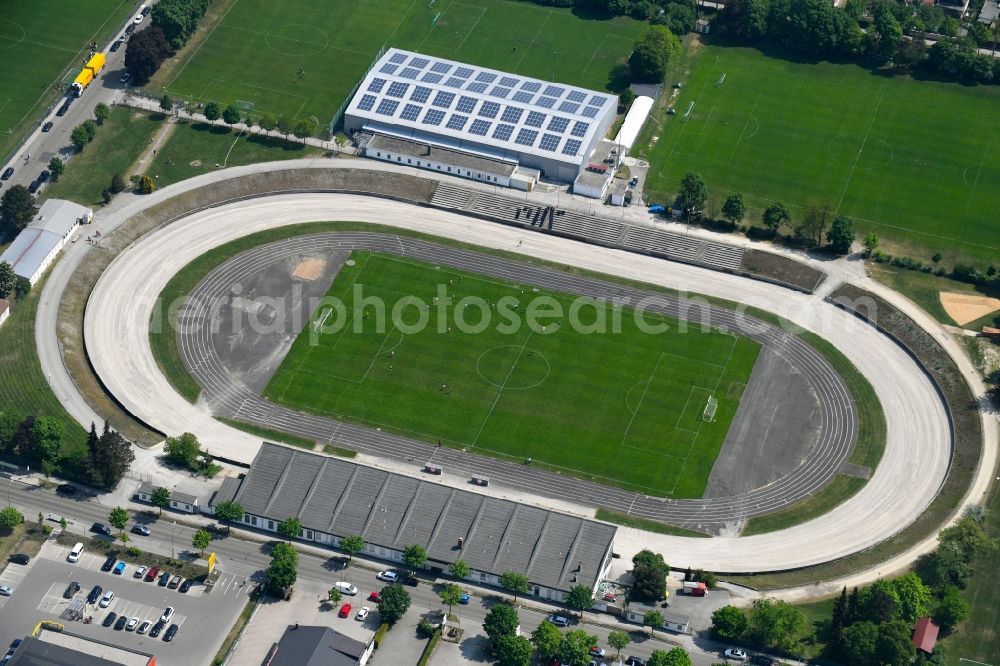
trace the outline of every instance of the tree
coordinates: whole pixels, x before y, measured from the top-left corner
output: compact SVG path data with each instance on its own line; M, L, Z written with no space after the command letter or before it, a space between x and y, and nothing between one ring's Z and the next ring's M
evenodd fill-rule
M153 74L157 71L164 60L170 55L171 51L163 32L158 26L152 25L132 35L127 44L124 62L126 68L132 78L133 85L140 86L145 85Z
M194 468L201 452L200 443L195 435L188 432L186 432L176 437L168 437L165 443L164 451L168 460L174 463L190 468Z
M106 490L114 488L127 472L135 457L130 443L116 431L112 430L106 421L101 436L97 437L93 424L88 439L88 458L86 462L89 474L93 484Z
M723 25L726 31L742 41L752 42L758 40L767 33L767 17L769 9L768 0L737 0L731 3L727 3L723 13Z
M18 277L9 262L5 261L0 262L0 298L6 298L12 294L15 290L17 285Z
M348 555L350 561L353 557L355 555L363 551L365 547L365 542L362 536L357 535L353 535L342 538L340 542L340 549Z
M655 632L655 629L662 627L664 620L662 613L658 610L648 610L643 617L643 625L650 627L650 635L653 636Z
M402 557L403 563L412 571L422 568L426 562L428 557L426 549L422 546L418 544L412 544L404 547Z
M334 604L338 604L342 599L342 593L335 587L333 587L328 590L328 600Z
M317 130L315 124L310 120L300 120L294 125L293 133L297 138L304 139L313 136Z
M850 663L870 663L875 653L879 630L877 624L865 621L853 623L844 630L841 646L843 653L848 659Z
M8 531L14 527L24 522L24 517L15 507L8 507L0 510L0 529Z
M532 658L532 646L529 640L523 636L518 636L510 635L508 636L502 636L498 641L496 647L496 654L498 662L501 666L530 666Z
M669 66L678 59L682 51L680 41L667 27L660 25L653 25L641 34L628 58L628 62L632 76L635 81L647 83L662 83L666 76Z
M594 602L592 591L588 586L582 585L574 585L568 592L565 602L568 607L579 612L582 618L583 612L589 609L593 606Z
M240 110L233 105L228 105L222 114L222 118L226 124L234 125L240 122L241 118Z
M543 620L533 633L531 640L540 657L544 660L549 660L558 653L562 640L562 634L556 626L547 620Z
M746 213L746 205L741 194L735 193L728 197L723 205L722 210L723 216L735 225L742 221Z
M438 594L444 604L448 606L450 616L453 606L460 603L463 592L459 585L453 584L445 584Z
M297 538L301 530L301 523L299 519L294 517L290 517L279 523L277 527L278 533L286 538L290 542L293 538Z
M109 119L110 113L110 109L105 103L101 102L96 105L94 111L95 121L98 126L102 126L105 120Z
M827 235L827 239L833 252L839 255L845 255L849 253L855 238L855 234L853 222L851 219L845 216L839 216L835 218Z
M597 644L597 637L582 630L572 630L563 635L558 653L561 663L568 666L586 666L592 659L589 652L591 646Z
M220 105L217 102L211 101L204 105L203 113L206 119L213 122L218 119L221 115Z
M683 208L687 213L692 214L702 209L708 196L707 186L704 180L700 174L696 172L689 172L682 177L678 196Z
M286 116L283 115L277 120L276 127L280 133L281 133L287 138L288 135L293 133L294 129L294 121Z
M93 138L93 134L89 132L88 128L85 123L76 126L71 132L71 141L74 145L77 151L81 151Z
M966 602L957 587L947 586L942 593L941 598L933 613L934 621L945 635L952 632L958 624L968 618L970 611L970 605Z
M288 544L279 542L272 548L272 560L265 572L265 583L272 594L283 597L287 596L288 592L297 579L297 553L293 547Z
M718 609L712 613L712 629L715 636L722 640L731 642L741 639L747 631L748 625L748 621L746 615L738 608L732 605L728 605Z
M110 188L109 188L112 193L116 194L126 190L127 184L121 174L116 172L112 176Z
M160 109L166 113L172 112L174 105L173 101L170 97L168 93L164 93L160 100L159 105Z
M628 633L620 630L612 630L608 636L608 645L612 648L616 650L616 658L617 660L620 656L621 651L627 647L631 643L631 639Z
M152 177L148 175L142 175L139 181L137 192L146 195L153 193L156 188L156 184Z
M238 502L226 500L216 505L213 512L214 516L223 521L227 524L227 531L233 522L242 520L245 512L243 507Z
M631 595L641 601L656 601L665 597L666 587L666 577L669 572L669 566L663 559L662 555L644 548L633 559L633 568L632 572L634 580Z
M874 232L870 232L864 237L863 244L865 248L864 254L867 257L873 256L879 249L879 237Z
M386 587L382 590L378 607L381 619L385 622L391 625L396 623L405 613L408 609L411 603L410 596L403 586L398 584L393 584Z
M130 518L128 510L123 507L116 507L110 511L108 519L109 523L120 531L124 531Z
M904 622L912 624L929 612L931 601L931 592L915 573L911 572L891 581L891 585L896 594L898 602L898 618Z
M157 487L150 496L150 502L159 509L158 515L162 517L162 510L170 506L171 495L169 489L162 487Z
M819 244L823 239L829 216L830 208L828 204L821 206L811 203L807 208L801 222L794 230L796 237L807 240L814 244Z
M62 160L57 156L53 156L50 160L48 166L53 182L56 182L63 173L65 169L65 166Z
M210 544L212 539L211 534L208 530L203 529L199 529L192 535L192 543L193 547L198 548L200 556L204 551Z
M777 234L782 224L788 224L791 220L791 216L786 206L780 202L776 202L763 211L762 220L765 227L773 234Z
M804 629L806 622L801 612L793 606L787 602L769 598L754 600L749 619L749 637L760 645L775 647L779 649L786 650L794 646L795 638Z
M675 647L668 652L661 650L655 650L648 661L646 666L691 666L692 663L689 656L686 651L679 647Z
M895 54L902 40L903 34L902 27L888 6L882 2L874 5L873 16L873 28L868 34L871 41L871 50L884 57L890 57Z
M277 118L273 114L265 113L259 118L258 124L262 129L268 132L274 130L277 126Z
M844 628L850 623L848 615L848 598L846 586L843 586L841 594L835 602L831 615L831 619L826 638L826 642L836 647L840 646L842 641Z
M52 417L28 417L19 427L15 439L15 452L21 457L40 465L43 461L54 461L58 459L61 440L63 433L63 425Z
M512 606L506 603L498 603L493 606L486 616L483 622L483 628L490 640L494 650L502 636L514 636L520 623L517 612Z
M508 570L501 574L499 578L500 584L503 588L512 592L516 601L518 594L522 594L527 593L529 582L526 575L512 570Z
M11 239L27 226L34 218L38 211L37 203L34 196L23 185L12 185L0 198L0 233Z
M861 615L862 619L878 624L884 623L898 618L900 606L898 595L893 585L888 581L880 579L862 592L862 600Z
M470 572L469 566L463 559L458 559L449 566L449 573L454 577L460 579L466 579Z

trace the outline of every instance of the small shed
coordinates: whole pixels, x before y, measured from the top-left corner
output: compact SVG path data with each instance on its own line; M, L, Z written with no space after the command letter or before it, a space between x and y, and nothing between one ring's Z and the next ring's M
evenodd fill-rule
M644 619L647 612L655 610L660 612L664 622L661 629L678 633L687 634L691 632L690 617L661 607L632 601L627 604L622 614L622 618L626 621L644 625Z
M702 19L697 19L695 27L695 32L702 34L709 34L710 30L710 23L707 19L701 18Z
M916 623L915 630L913 636L913 643L915 648L928 654L933 652L939 632L939 628L930 617L921 617Z

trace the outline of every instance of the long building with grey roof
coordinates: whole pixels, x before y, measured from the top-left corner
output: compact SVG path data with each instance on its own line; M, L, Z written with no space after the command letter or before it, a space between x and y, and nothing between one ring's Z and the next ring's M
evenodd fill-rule
M428 551L428 568L439 573L460 558L470 566L469 580L498 586L501 573L511 570L526 574L530 582L530 593L540 598L562 601L570 588L579 584L595 589L610 565L615 526L381 470L280 445L264 443L233 498L245 509L244 523L263 530L276 531L279 522L291 517L300 519L302 539L336 547L344 536L361 535L365 540L367 554L399 563L405 546L418 543Z

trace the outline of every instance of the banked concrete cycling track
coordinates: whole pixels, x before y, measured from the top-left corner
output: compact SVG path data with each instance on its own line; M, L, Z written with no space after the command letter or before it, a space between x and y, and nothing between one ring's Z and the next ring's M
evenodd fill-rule
M194 432L214 455L249 463L261 439L218 422L201 402L194 406L177 393L159 370L150 347L148 325L157 297L171 277L192 260L219 245L256 232L304 222L340 220L386 224L485 247L500 249L685 292L724 298L772 312L829 340L865 374L883 405L887 427L886 451L880 464L862 491L825 515L782 531L749 537L684 538L656 535L657 543L699 568L729 572L759 572L803 567L837 559L877 544L910 524L934 498L947 472L950 450L948 413L929 378L906 352L874 328L824 301L821 294L804 294L761 281L504 226L422 206L364 195L305 192L247 198L190 213L148 234L121 253L103 273L88 301L84 327L87 352L99 379L125 409L150 426L165 433ZM712 324L743 332L786 353L822 397L825 434L816 454L787 476L738 498L674 501L655 498L458 451L442 450L434 460L458 476L486 472L499 486L550 498L560 505L601 506L683 524L716 524L768 511L820 489L847 458L856 427L854 412L841 381L813 349L780 329L712 307ZM207 395L244 419L344 445L375 456L422 461L431 446L375 430L292 412L264 401L228 376L198 330L184 339L182 351ZM641 293L622 286L400 236L362 231L325 234L319 241L400 254L564 292L604 296ZM254 165L183 182L112 214L108 227L116 227L148 208L191 189L243 174L290 167ZM661 296L652 307L670 315L676 313L676 300ZM274 245L274 252L293 251L295 240ZM234 261L233 271L253 271L252 259L246 266ZM220 287L208 280L198 288L210 291Z

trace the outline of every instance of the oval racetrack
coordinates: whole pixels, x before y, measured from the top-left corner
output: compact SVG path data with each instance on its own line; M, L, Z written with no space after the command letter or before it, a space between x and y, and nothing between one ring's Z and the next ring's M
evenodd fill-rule
M95 287L86 312L85 337L92 364L108 390L134 415L167 434L194 431L212 454L250 462L261 440L217 422L205 407L188 404L160 373L150 350L148 327L155 300L171 276L193 259L216 246L254 232L307 221L346 220L389 224L489 247L494 247L680 290L731 299L775 313L830 340L866 375L884 406L888 433L884 458L867 485L857 495L824 516L785 531L743 538L698 539L659 537L677 555L670 558L711 570L732 572L786 569L829 561L872 546L911 523L934 497L946 473L950 448L947 416L936 392L924 373L900 348L868 326L822 300L762 282L484 222L441 211L363 196L332 194L297 194L252 199L195 213L146 236L115 259ZM747 332L765 338L791 355L824 397L827 440L824 455L805 463L790 476L739 498L671 502L547 474L546 496L694 524L737 518L780 506L825 484L845 457L856 424L840 380L823 373L826 365L807 345L773 327ZM423 258L528 283L527 271L535 271L547 288L579 293L602 288L620 291L623 287L523 266L518 263L389 235L356 234L340 235L340 242L376 243L377 248ZM279 428L293 419L312 429L319 420L326 429L333 422L292 412L260 400L234 383L195 335L184 353L195 362L192 370L214 400L223 399L236 411ZM426 446L347 424L335 424L328 437L347 446L397 458L412 456L413 447ZM490 461L501 467L489 474L502 486L538 488L539 479L525 479L523 467ZM441 461L448 471L473 472L469 456L446 450ZM721 318L712 322L746 330L747 321L726 320L727 311L716 311ZM581 497L579 483L607 495ZM669 313L670 301L664 298L660 306Z

